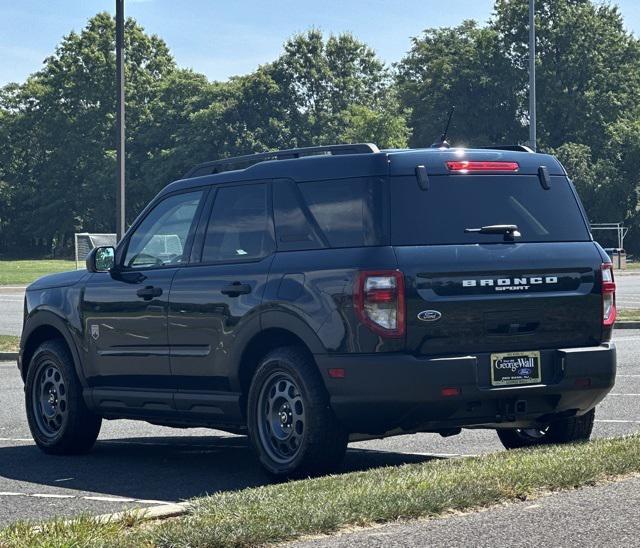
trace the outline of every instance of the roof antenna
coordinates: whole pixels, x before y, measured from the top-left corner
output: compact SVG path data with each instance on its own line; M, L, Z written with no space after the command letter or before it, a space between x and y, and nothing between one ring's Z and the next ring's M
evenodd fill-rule
M454 114L455 106L452 106L449 112L447 122L444 131L441 136L440 139L431 144L431 148L447 149L450 148L450 144L446 140L446 139L452 118L453 114Z

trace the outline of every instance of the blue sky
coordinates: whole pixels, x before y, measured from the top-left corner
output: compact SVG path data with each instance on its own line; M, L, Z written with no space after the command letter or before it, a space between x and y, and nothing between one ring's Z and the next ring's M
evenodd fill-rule
M278 56L283 42L293 34L315 26L328 33L351 32L371 46L387 62L397 61L410 46L409 38L429 27L452 26L470 18L485 22L491 14L494 0L191 0L125 0L127 15L135 18L148 32L158 34L166 41L180 66L192 68L207 75L211 79L224 80L230 76L250 72L260 64L271 61ZM88 19L98 11L114 11L114 0L0 0L0 85L13 81L22 81L31 73L39 69L44 58L52 52L62 36L73 30L81 30ZM615 0L623 14L628 29L640 35L640 0Z

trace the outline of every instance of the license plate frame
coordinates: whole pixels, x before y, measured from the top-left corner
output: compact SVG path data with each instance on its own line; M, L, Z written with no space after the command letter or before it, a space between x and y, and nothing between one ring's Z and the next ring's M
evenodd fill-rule
M535 384L540 384L542 381L542 373L540 351L514 351L516 352L496 353L492 353L490 357L491 381L491 385L495 387L515 386Z

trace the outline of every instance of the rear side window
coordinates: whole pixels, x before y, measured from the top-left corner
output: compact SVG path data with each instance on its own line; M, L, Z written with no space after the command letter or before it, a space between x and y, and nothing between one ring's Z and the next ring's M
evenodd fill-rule
M383 189L382 180L373 178L352 178L348 179L295 183L291 181L277 181L274 187L274 210L278 248L282 250L356 247L381 245L384 238L384 214L382 205Z
M505 241L501 234L465 233L465 228L478 228L489 225L516 224L522 236L516 242L587 241L590 237L578 203L566 177L553 176L550 190L543 190L536 176L514 175L491 176L487 175L447 175L441 176L431 176L429 189L424 191L419 188L415 177L395 177L391 179L391 239L393 245L455 244L495 243Z
M267 188L265 184L221 187L217 192L206 232L202 258L202 262L219 262L258 259L270 254L273 248L273 244L269 224Z

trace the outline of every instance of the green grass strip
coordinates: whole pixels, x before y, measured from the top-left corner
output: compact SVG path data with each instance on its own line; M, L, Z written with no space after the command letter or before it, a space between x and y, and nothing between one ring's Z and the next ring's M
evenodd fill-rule
M16 336L6 335L0 335L0 352L17 352L19 348L20 337Z
M194 500L193 510L184 517L140 526L137 522L101 525L86 517L69 525L58 522L42 525L41 533L26 524L18 524L0 531L0 546L145 546L174 547L247 546L291 540L303 535L333 532L345 526L363 526L402 519L439 516L448 512L474 509L498 503L526 499L544 492L576 488L640 472L640 435L596 441L585 444L496 453L485 456L452 460L435 460L423 463L373 469L367 471L272 485L235 492L226 492Z
M75 261L61 260L17 260L15 261L0 261L0 285L27 285L43 275L77 269Z
M640 309L619 309L617 312L617 321L640 321Z

